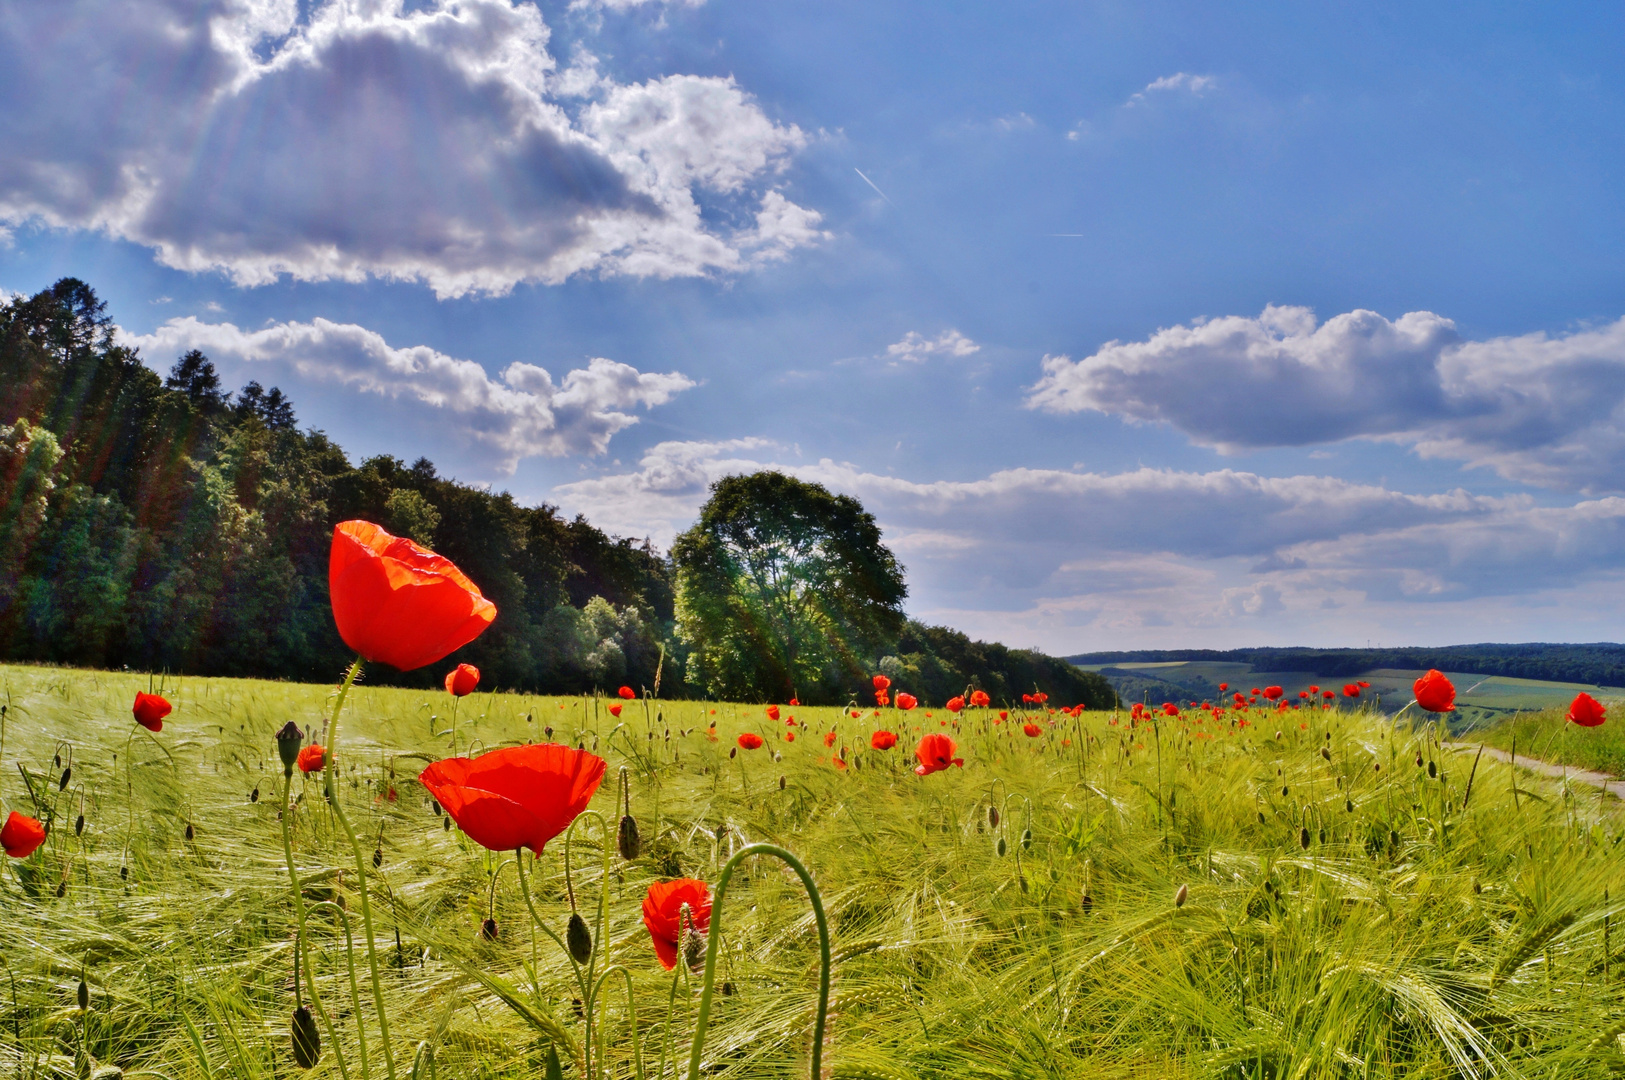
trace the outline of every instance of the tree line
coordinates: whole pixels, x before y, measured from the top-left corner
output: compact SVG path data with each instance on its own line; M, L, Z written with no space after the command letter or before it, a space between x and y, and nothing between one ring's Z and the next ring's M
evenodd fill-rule
M544 693L575 693L627 684L673 696L729 696L746 700L777 700L788 684L765 667L744 678L717 665L710 643L729 632L681 604L679 566L647 541L607 535L583 518L441 477L431 461L378 456L354 464L326 432L299 428L294 403L277 388L252 383L228 393L210 359L196 350L176 359L165 378L115 339L113 320L89 284L67 277L39 293L0 305L0 659L84 666L319 681L336 678L349 659L329 612L326 569L333 525L362 517L433 548L457 563L499 607L492 629L447 660L478 665L484 685ZM834 662L821 645L810 652L821 673L802 693L807 701L847 701L883 661L916 681L924 700L942 699L973 683L1013 695L1040 687L1057 699L1108 703L1110 687L1053 657L986 644L902 618L896 597L826 598L858 619L865 602L888 608ZM379 671L373 680L431 686L438 673Z

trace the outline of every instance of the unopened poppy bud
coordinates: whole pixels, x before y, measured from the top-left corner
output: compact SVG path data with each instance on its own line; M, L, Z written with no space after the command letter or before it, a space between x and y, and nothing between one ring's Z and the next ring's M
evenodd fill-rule
M1261 825L1266 823L1266 818L1264 812L1260 810L1258 813L1258 820Z
M431 802L432 812L438 817L442 812L442 808L438 800L432 799Z
M75 824L75 836L82 835L85 825L85 819L82 813L77 816Z
M65 877L64 879L60 881L55 891L55 895L57 898L61 898L65 897L67 889L67 881Z
M1390 846L1397 847L1399 843L1399 837L1396 830L1390 830L1389 837Z
M250 792L249 801L252 803L257 803L260 795L258 785Z
M498 936L498 926L494 918L487 918L482 922L481 933L482 937L488 941L495 941Z
M988 820L989 826L996 829L999 825L1000 821L1000 813L996 805L990 805L988 808Z
M1188 898L1188 886L1185 884L1181 884L1175 894L1174 901L1176 908L1183 907Z
M450 831L452 823L449 816L443 819L443 831Z
M184 834L185 840L189 842L193 840L195 836L195 831L192 823L188 822L185 829Z
M1310 831L1304 826L1300 831L1300 835L1299 839L1301 848L1306 850L1310 847L1311 839Z
M736 756L738 747L730 748L729 754L730 760Z
M786 786L786 777L781 774L778 784L780 791L785 790Z
M995 849L998 856L1003 857L1006 853L1007 847L1005 838L1001 834L996 842Z
M588 963L591 957L593 946L591 934L584 920L578 912L572 912L567 927L566 941L569 953L579 965Z
M620 818L617 837L618 849L622 858L627 861L633 861L639 858L641 851L641 838L635 818L629 814L625 814Z
M383 860L383 855L380 847L375 847L372 859L372 863L375 869L381 867Z
M1318 830L1318 841L1323 845L1326 841L1326 829L1323 827Z
M1351 799L1346 799L1345 804L1346 812L1352 813L1354 809L1354 805Z
M1020 840L1023 850L1029 850L1032 843L1032 834L1030 829L1024 829L1021 835Z
M1327 761L1331 761L1331 754L1329 749L1323 746L1320 751L1321 756Z
M1438 775L1437 762L1430 760L1427 765L1429 777L1435 779Z
M296 723L290 720L275 734L278 752L284 767L285 775L291 775L303 742L303 733Z
M59 791L64 791L70 782L72 774L72 769L70 765L62 771L59 782Z
M1281 793L1283 797L1287 796L1289 792L1289 785L1283 785Z
M294 1060L300 1068L311 1069L319 1062L321 1051L321 1043L320 1034L310 1008L301 1004L293 1012L291 1023L292 1048Z
M697 971L702 968L705 960L706 940L705 935L691 928L684 936L684 959L691 971Z
M1091 895L1086 890L1082 892L1080 899L1080 907L1086 913L1092 910L1093 902Z
M127 865L121 865L119 872L120 874L121 880L128 880L128 869Z
M89 1004L89 988L86 980L82 977L77 984L76 997L78 1008L82 1011L87 1009Z
M1418 750L1415 761L1416 766L1420 768L1424 763L1423 755Z
M1473 890L1476 896L1483 892L1482 885L1479 881L1475 880L1473 883Z

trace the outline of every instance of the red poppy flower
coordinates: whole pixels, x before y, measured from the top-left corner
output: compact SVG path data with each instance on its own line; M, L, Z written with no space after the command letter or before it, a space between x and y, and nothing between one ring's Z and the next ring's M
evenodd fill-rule
M494 851L510 851L526 846L539 855L548 841L560 833L586 808L603 779L607 762L590 752L557 744L532 744L495 750L474 759L458 757L432 763L418 778L463 831L476 842Z
M949 736L937 733L923 736L916 750L916 757L919 763L915 770L918 775L923 776L947 769L950 765L963 767L963 759L954 756L957 751L957 745Z
M1041 736L1043 732L1043 728L1036 723L1028 722L1023 725L1023 731L1025 735L1031 738L1035 738Z
M155 733L161 731L163 718L170 714L173 706L162 696L138 692L135 698L132 710L135 721L143 727Z
M1218 690L1221 694L1229 690L1229 683L1220 683L1218 686Z
M332 609L337 627L346 645L368 660L385 663L404 671L431 664L476 638L496 617L496 608L453 563L405 538L397 538L373 523L355 520L336 525L330 557L329 578Z
M1322 692L1322 697L1326 700L1332 700L1335 696L1335 692L1328 690Z
M1034 702L1041 704L1048 701L1048 697L1047 693L1041 692L1036 692L1033 696Z
M1606 707L1586 693L1580 692L1571 704L1566 718L1575 724L1586 727L1595 727L1601 725L1606 720Z
M787 742L794 742L797 734L793 731L787 731L784 737Z
M609 705L607 708L612 717L618 718L621 714L623 709L622 703L617 702Z
M886 675L875 675L871 681L876 692L882 692L888 690L891 684L891 680Z
M1236 706L1240 706L1245 703L1246 699L1241 693L1238 692L1233 695L1233 700Z
M836 757L832 758L832 764L839 770L845 770L848 768L847 763L843 757Z
M780 718L780 711L777 705L770 705L766 707L766 715L772 720L777 722Z
M914 709L917 704L917 699L912 695L900 692L896 697L896 702L897 708L904 711L908 711Z
M824 735L824 745L828 748L833 746L836 740L837 736L836 732L832 730L828 732Z
M444 685L447 692L458 697L465 696L473 692L477 686L480 679L480 671L472 665L466 663L462 663L446 675Z
M990 696L984 690L974 690L971 694L969 700L969 704L975 707L987 707L991 702Z
M1356 684L1345 684L1342 689L1343 695L1349 698L1356 698L1360 696L1361 688Z
M1008 718L1008 711L1004 710L1000 710L998 716L1000 721L1004 720Z
M965 706L965 701L963 697L955 696L947 701L945 707L952 713L956 713L962 710Z
M1309 693L1314 694L1320 693L1320 687L1317 685L1311 685L1308 689Z
M890 704L890 695L885 691L877 691L875 694L876 704L883 707Z
M870 743L872 748L876 750L888 750L896 746L897 736L891 732L877 729L871 736Z
M677 962L683 930L682 909L685 904L689 906L690 929L703 934L708 931L711 908L711 897L707 883L693 879L677 879L650 885L642 906L643 922L649 932L658 960L666 970L672 970Z
M47 835L44 826L36 819L12 811L0 831L0 845L8 856L15 858L25 858L31 854L45 841Z
M321 770L325 764L326 749L317 743L299 750L296 764L302 773L309 774Z
M636 692L630 686L622 685L617 692L619 697L626 700L631 700L636 698Z
M1435 669L1430 669L1425 675L1414 682L1413 689L1414 696L1419 707L1426 711L1438 713L1454 711L1455 687L1443 673Z
M1356 684L1362 689L1369 688L1371 684L1368 681L1362 680Z
M1180 714L1177 706L1170 702L1165 702L1162 708L1162 712L1169 717L1178 717Z
M1281 686L1269 686L1263 689L1263 696L1272 701L1280 699L1284 692ZM1256 694L1258 690L1252 691Z
M751 732L746 732L739 735L737 741L738 747L748 750L753 750L759 748L763 745L763 740L761 736Z

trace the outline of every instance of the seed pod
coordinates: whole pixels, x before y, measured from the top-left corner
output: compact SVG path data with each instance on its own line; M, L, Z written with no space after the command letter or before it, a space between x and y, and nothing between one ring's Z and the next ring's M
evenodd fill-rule
M1299 843L1302 849L1306 850L1310 847L1311 839L1310 831L1304 826L1300 831Z
M375 869L381 867L383 860L383 855L381 850L381 846L375 848L372 858L372 863Z
M995 849L998 856L1002 857L1006 854L1007 848L1005 837L1001 835L996 842Z
M195 831L192 823L188 822L185 829L184 836L185 840L189 842L194 840L195 835Z
M707 942L705 934L691 928L684 934L684 958L691 971L696 971L702 969L705 961L705 954Z
M295 722L289 720L275 735L279 757L284 767L285 774L290 776L295 765L303 742L303 733Z
M1331 754L1329 749L1323 746L1320 751L1321 756L1327 761L1331 761Z
M627 861L633 861L639 858L641 853L641 839L636 820L630 813L622 816L619 822L617 840L619 852L622 858Z
M257 786L250 792L249 801L256 804L259 799L260 793L258 786Z
M494 918L487 918L482 922L481 931L482 938L488 941L493 941L497 940L498 934L498 926Z
M76 997L78 1008L82 1011L88 1009L89 1001L89 988L85 979L82 976L78 983L76 993Z
M1188 886L1182 883L1175 894L1174 901L1176 908L1183 907L1188 898Z
M996 829L999 825L1000 821L1000 813L997 805L989 805L988 810L988 820L989 826Z
M321 1051L321 1038L315 1019L307 1006L301 1005L293 1011L291 1023L292 1048L294 1060L300 1068L311 1069L319 1062Z
M1437 762L1430 760L1427 765L1429 777L1435 779L1438 775Z
M1032 842L1032 834L1030 829L1024 829L1020 838L1020 842L1023 850L1030 850Z
M591 957L593 946L591 935L585 921L578 912L572 912L567 927L566 941L569 952L578 964L587 964Z
M82 813L77 816L75 824L75 836L82 835L85 825L85 819Z
M59 792L65 790L71 779L72 773L72 769L70 765L62 771L59 781Z

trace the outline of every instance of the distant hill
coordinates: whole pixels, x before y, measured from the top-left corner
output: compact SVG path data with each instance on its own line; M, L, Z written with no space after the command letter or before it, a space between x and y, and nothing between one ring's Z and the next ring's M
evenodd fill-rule
M1323 679L1350 678L1375 669L1436 669L1490 676L1604 686L1625 686L1625 644L1607 642L1583 644L1526 643L1522 644L1481 643L1435 647L1409 647L1365 649L1251 648L1228 650L1142 650L1087 653L1066 657L1070 663L1093 668L1117 664L1190 663L1244 664L1255 670L1304 672Z

